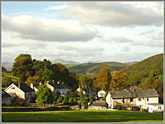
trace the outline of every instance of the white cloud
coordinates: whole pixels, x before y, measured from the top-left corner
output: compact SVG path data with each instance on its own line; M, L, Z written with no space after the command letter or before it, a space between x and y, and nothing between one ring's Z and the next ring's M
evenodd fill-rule
M153 47L163 47L163 41L155 41L149 40L151 41L141 41L135 42L132 44L136 45L139 45Z
M123 36L112 36L108 38L103 41L108 42L121 43L125 43L132 42L132 40L130 40L130 39Z
M61 10L66 8L67 7L66 3L65 5L55 6L47 6L49 7L43 10Z
M106 26L121 26L140 25L152 25L161 26L163 23L163 6L155 2L111 2L71 2L73 3L69 3L67 9L66 7L66 11L70 12L78 19L83 22L91 24L96 24Z
M97 30L88 25L80 24L80 23L76 21L67 20L45 19L47 18L35 18L31 16L24 15L13 17L12 18L4 15L2 15L2 30L8 31L12 36L13 37L18 37L24 39L28 39L44 41L53 42L57 42L80 41L84 41L84 42L92 39L97 36Z

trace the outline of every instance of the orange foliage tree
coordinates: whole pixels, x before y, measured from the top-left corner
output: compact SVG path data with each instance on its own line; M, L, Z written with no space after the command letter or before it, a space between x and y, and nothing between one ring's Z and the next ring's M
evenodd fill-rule
M110 84L110 88L114 91L115 91L118 90L116 91L121 90L127 87L128 85L128 75L126 73L122 73L119 71L113 71L112 74L112 80Z
M111 79L111 74L109 68L109 66L103 66L99 71L97 77L96 82L97 80L96 87L97 87L103 90L108 91L109 91Z

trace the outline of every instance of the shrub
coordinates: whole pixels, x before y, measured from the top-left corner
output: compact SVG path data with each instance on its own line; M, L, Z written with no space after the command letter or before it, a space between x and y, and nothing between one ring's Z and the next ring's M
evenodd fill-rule
M20 98L17 96L13 98L12 103L13 105L20 106L24 106L26 102L24 99Z
M61 96L57 99L57 103L62 103L63 100Z
M85 109L89 108L88 107L88 100L87 99L83 102L84 108Z
M73 102L77 103L77 98L73 98Z
M114 109L122 110L126 110L125 106L121 105L122 104L117 104L115 107L114 105Z
M69 103L72 103L73 102L73 98L71 98L73 97L69 98Z
M65 95L63 98L63 103L67 103L68 101L67 97Z
M81 103L78 103L78 108L81 109Z

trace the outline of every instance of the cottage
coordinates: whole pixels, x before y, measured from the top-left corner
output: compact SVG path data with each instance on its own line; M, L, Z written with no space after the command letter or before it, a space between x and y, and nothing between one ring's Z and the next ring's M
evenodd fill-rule
M46 84L48 88L51 88L49 89L53 92L54 90L57 95L59 92L59 95L64 95L68 96L71 91L71 88L68 86L64 84L60 84L59 82L55 83L51 83L47 82Z
M138 106L143 109L147 109L147 104L152 103L158 103L158 98L159 96L156 90L154 89L139 89L135 90L125 89L124 90L116 91L110 91L107 96L106 99L107 104L108 102L108 107L111 108L115 108L113 107L117 104L129 105L128 104L131 106Z
M2 91L2 105L11 105L12 101L12 97L6 92L3 90Z
M96 93L93 89L89 88L82 88L83 95L88 97L91 96L96 96ZM80 86L77 90L78 93L80 93L80 89L81 91Z
M6 92L12 96L17 96L25 100L30 100L34 98L35 96L35 91L26 84L24 83L18 83L17 85L13 84L12 84L7 88L5 89L5 93Z
M108 106L108 104L104 101L96 100L98 101L93 102L90 106L89 104L88 110L106 110Z
M159 103L149 103L148 102L147 107L148 112L152 113L155 112L163 112L164 110L164 105Z

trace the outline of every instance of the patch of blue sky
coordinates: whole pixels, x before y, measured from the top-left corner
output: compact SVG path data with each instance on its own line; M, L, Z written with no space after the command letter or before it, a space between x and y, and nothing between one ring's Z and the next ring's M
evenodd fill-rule
M65 5L67 4L63 2L2 2L1 6L2 10L2 14L6 15L11 17L21 15L28 15L33 16L39 18L44 18L42 17L49 18L58 18L58 14L62 14L61 13L63 10L64 9L48 10L44 10L46 9L53 6L55 7L58 6L56 7L60 6Z
M163 5L165 3L161 1L162 2L158 2L158 4Z

